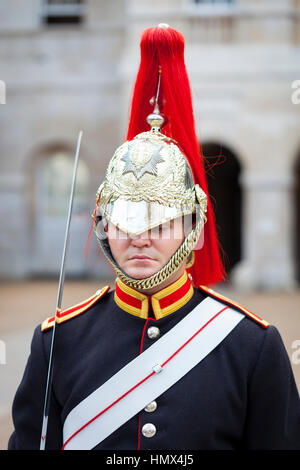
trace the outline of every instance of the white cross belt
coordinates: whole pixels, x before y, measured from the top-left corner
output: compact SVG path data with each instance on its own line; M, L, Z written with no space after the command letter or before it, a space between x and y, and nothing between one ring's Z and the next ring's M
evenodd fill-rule
M66 418L63 430L64 444L62 449L71 450L87 450L93 448L130 419L179 380L212 351L232 330L244 317L243 314L214 299L208 297L199 304L183 319L145 351L134 359L76 406Z

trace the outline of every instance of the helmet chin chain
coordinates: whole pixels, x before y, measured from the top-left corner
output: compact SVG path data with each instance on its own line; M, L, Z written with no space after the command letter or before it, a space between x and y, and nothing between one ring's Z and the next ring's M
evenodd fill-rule
M195 227L190 232L168 262L156 273L146 278L140 279L129 277L118 265L112 255L109 244L108 239L100 239L97 234L96 230L95 230L98 242L105 256L112 266L120 280L132 288L139 290L144 290L158 286L160 284L166 280L175 272L180 268L185 259L187 259L192 252L199 238L207 217L201 212Z

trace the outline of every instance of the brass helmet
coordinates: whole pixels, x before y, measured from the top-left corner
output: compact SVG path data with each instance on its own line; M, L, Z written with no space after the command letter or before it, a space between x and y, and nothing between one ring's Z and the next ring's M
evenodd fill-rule
M100 196L99 211L103 217L130 236L136 236L150 229L177 217L196 212L198 203L204 218L206 210L206 196L199 186L194 184L192 173L189 164L176 144L170 139L159 132L152 130L137 135L132 141L127 141L117 149L108 166L105 178L97 193L97 200Z
M97 192L97 208L95 220L95 231L102 250L120 279L131 287L139 289L147 289L155 286L166 280L170 275L180 267L184 260L188 258L198 240L206 220L207 200L206 195L199 185L194 183L190 165L174 140L162 134L157 126L157 119L160 115L157 105L155 111L148 120L152 127L150 131L139 134L132 140L124 143L118 148L109 163L104 180ZM130 277L118 266L111 253L104 226L107 220L130 236L134 237L180 216L184 216L195 214L196 224L189 232L183 242L164 267L152 276L142 279L135 279Z
M166 25L160 25L155 28L150 28L143 33L141 43L141 62L134 92L127 141L118 147L110 161L104 179L97 192L94 216L94 228L103 253L112 265L118 277L130 287L141 290L151 288L162 283L178 269L186 259L188 271L192 272L195 287L203 280L214 281L220 279L221 273L213 216L207 194L207 188L203 166L195 133L189 85L184 63L183 52L184 39L182 35ZM159 271L147 278L137 279L131 277L118 265L111 252L105 229L108 221L129 236L134 237L179 217L184 217L185 229L185 237L181 244L165 265ZM198 250L206 221L208 226L205 237L206 242L203 250ZM166 120L160 110L164 105L165 100ZM149 101L155 92L155 97L149 106ZM166 130L163 134L160 129L165 125ZM151 129L147 131L147 122Z

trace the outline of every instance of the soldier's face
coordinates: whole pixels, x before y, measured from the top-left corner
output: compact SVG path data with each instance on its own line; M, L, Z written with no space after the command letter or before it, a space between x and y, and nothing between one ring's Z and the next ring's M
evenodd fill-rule
M184 239L184 233L182 219L180 218L168 222L135 237L131 237L114 226L113 224L109 223L107 232L110 248L113 256L117 263L128 276L138 279L142 279L151 276L160 270L169 260L181 244Z

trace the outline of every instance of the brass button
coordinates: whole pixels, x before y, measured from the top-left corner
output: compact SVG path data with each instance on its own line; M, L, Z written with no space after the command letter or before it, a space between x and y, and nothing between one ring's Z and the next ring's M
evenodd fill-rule
M150 327L149 327L147 331L147 334L150 339L155 339L159 337L160 336L160 332L159 328L158 328L154 326Z
M157 408L157 402L155 401L150 402L144 409L147 412L154 412Z
M143 436L149 438L153 437L156 433L156 428L154 424L150 423L146 423L142 428L142 432Z

